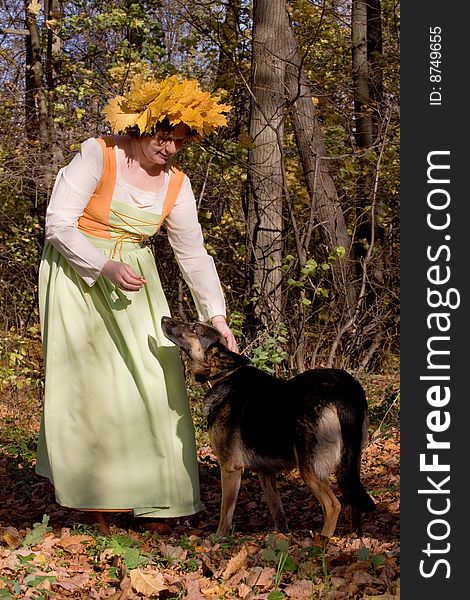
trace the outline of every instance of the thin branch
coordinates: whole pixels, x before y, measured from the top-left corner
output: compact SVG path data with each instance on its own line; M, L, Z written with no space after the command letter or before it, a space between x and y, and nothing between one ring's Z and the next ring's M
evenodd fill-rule
M355 310L350 318L341 328L336 336L331 348L327 362L327 366L331 367L340 341L347 330L355 323L366 294L366 284L368 276L367 268L372 256L375 244L375 212L381 165L387 138L387 133L392 114L392 106L390 106L384 131L374 175L374 183L371 210L371 238L367 253L362 263L362 279L361 286Z

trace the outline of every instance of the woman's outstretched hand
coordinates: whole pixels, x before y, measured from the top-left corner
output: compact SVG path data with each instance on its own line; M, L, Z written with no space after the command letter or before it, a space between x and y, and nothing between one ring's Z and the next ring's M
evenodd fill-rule
M222 334L226 341L228 349L232 351L237 353L239 352L236 340L226 321L224 317L220 315L211 318L212 325Z
M143 277L135 273L131 267L127 264L112 260L108 260L105 264L101 272L109 280L118 288L127 291L137 291L142 288L146 281Z

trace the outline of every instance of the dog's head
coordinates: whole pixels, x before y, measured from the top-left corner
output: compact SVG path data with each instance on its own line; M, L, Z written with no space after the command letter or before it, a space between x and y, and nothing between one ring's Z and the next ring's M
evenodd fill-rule
M200 322L187 323L168 317L163 317L161 321L162 330L166 337L170 340L189 357L192 371L197 381L203 382L218 378L239 367L248 364L249 360L245 357L230 351L226 346L224 338L218 330L211 325Z

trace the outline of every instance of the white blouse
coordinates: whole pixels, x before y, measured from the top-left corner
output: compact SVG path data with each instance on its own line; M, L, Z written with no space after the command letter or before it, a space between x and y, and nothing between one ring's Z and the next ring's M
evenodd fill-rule
M78 222L96 188L101 176L103 156L101 146L96 139L90 138L81 144L80 150L69 164L58 172L46 215L46 241L51 243L64 257L89 286L93 285L109 258L79 231ZM189 178L185 176L181 190L171 211L165 220L168 237L183 277L191 291L200 320L206 321L215 316L226 314L224 297L213 260L204 247L201 227L198 221L196 203ZM143 191L125 181L121 175L119 151L117 143L115 147L117 168L116 183L113 198L120 202L139 207L157 214L161 213L170 177L167 166L163 187L157 192Z

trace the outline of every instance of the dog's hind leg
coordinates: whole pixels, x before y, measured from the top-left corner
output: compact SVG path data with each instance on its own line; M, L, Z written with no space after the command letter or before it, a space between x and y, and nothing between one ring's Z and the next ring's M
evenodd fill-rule
M362 534L362 512L357 508L350 506L350 516L351 532L355 533L359 536L363 535Z
M328 480L321 480L312 468L305 468L301 470L301 475L305 482L311 490L320 503L322 510L324 519L321 534L326 537L331 537L335 531L338 517L342 506L332 491Z
M243 467L236 467L229 469L221 466L221 475L222 497L219 526L216 533L216 537L221 537L227 534L231 526L235 507L239 491L243 471Z
M276 478L276 474L258 473L259 477L266 501L275 524L276 529L281 532L287 532L288 528L286 519L282 504L277 487Z

